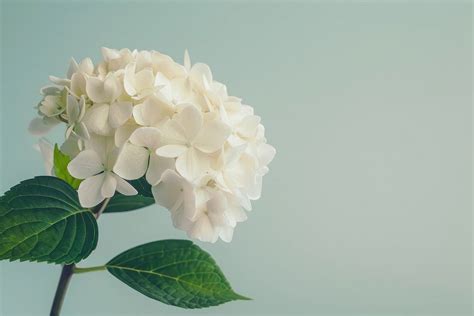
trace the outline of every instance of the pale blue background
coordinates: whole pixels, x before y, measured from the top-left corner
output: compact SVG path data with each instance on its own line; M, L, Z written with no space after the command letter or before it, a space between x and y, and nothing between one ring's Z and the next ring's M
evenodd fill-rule
M228 84L230 93L243 97L263 118L269 140L279 151L265 180L263 199L255 203L248 221L238 226L233 243L202 244L216 258L236 290L255 299L249 302L235 302L214 308L197 311L180 310L141 296L105 272L74 276L64 307L64 315L410 315L471 315L471 291L471 175L472 8L470 2L451 1L441 2L356 3L266 2L253 3L187 2L76 2L72 4L8 1L2 4L1 191L20 181L43 172L42 163L32 146L35 141L25 130L34 113L33 107L40 99L38 92L49 74L64 75L71 55L79 59L90 55L97 62L101 46L162 50L181 62L184 49L189 48L193 60L210 63L216 78ZM61 268L54 265L3 262L0 282L2 315L47 315ZM167 212L155 206L139 212L103 216L99 222L101 233L98 249L82 266L101 264L126 248L152 240L186 237L171 226Z

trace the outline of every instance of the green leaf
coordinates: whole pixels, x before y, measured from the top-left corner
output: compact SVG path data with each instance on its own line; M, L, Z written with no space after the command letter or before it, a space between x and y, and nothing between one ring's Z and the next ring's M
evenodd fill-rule
M69 264L78 262L87 257L96 248L98 237L98 227L94 216L90 210L81 207L78 199L77 192L69 185L57 177L41 176L26 180L13 187L0 198L0 260L6 259L13 260L46 262L61 264Z
M107 205L106 209L103 211L106 213L119 212L123 212L135 210L154 204L155 202L153 198L140 195L128 196L123 195L117 192L111 199Z
M151 185L146 181L145 177L143 177L136 180L132 180L128 182L138 191L138 194L146 197L150 197L153 198L153 195L151 189Z
M249 299L234 292L223 274L210 255L188 240L163 240L149 243L127 250L114 258L106 264L107 270L120 280L141 293L149 297L170 305L186 308L200 308L218 305L234 300Z
M77 190L82 180L75 178L71 176L67 168L68 165L71 160L71 158L65 154L60 151L57 144L55 144L54 153L54 171L56 176L61 179L65 181L75 189Z
M112 197L107 206L104 212L107 213L118 212L122 212L135 210L151 205L155 203L151 190L150 183L149 185L143 176L142 178L135 180L129 181L131 185L135 187L139 194L132 196L127 196L117 193Z

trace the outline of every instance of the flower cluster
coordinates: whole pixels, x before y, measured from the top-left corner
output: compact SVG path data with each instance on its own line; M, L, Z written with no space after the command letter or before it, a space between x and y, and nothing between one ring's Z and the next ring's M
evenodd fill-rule
M65 140L60 149L72 158L67 169L74 178L83 179L78 189L79 200L84 207L93 207L118 192L125 195L133 195L138 193L128 181L144 177L150 183L156 202L170 210L174 226L187 232L190 237L205 241L214 242L219 238L228 242L232 239L233 231L237 223L247 219L245 210L251 210L251 201L260 198L262 186L262 178L268 171L267 166L274 157L275 149L266 142L263 125L251 106L242 104L241 99L228 95L226 86L214 80L210 68L204 63L191 64L189 56L186 51L183 65L177 63L168 56L156 51L119 50L102 48L103 61L95 66L89 57L78 63L72 58L66 78L49 77L54 85L42 88L43 99L38 106L39 116L30 123L30 131L35 134L43 134L60 122L66 125Z

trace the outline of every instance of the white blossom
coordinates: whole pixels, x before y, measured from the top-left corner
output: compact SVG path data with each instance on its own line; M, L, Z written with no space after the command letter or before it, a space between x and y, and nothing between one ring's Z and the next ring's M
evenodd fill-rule
M222 147L229 134L229 128L211 113L204 115L193 105L187 105L167 123L163 129L166 145L157 149L156 153L161 156L171 158L176 158L176 168L181 175L189 180L193 180L208 169L210 160L207 154L215 152Z
M144 177L151 186L153 195L157 203L169 210L174 226L187 232L189 237L209 242L218 240L231 241L237 224L247 219L246 211L252 210L251 201L261 197L263 176L269 172L268 166L275 154L275 149L267 143L261 119L251 106L243 104L241 99L228 94L227 87L216 80L209 66L203 63L192 64L187 50L182 65L161 52L102 48L103 60L95 65L88 57L78 63L72 58L65 78L50 76L52 84L40 90L43 97L37 108L39 116L31 121L29 129L34 135L41 135L60 123L65 123L66 137L59 149L72 158L67 168L72 176L82 180L78 190L81 206L94 207L117 192L127 195L138 194L128 181ZM46 168L51 171L52 148L43 141L39 147L47 160Z
M160 144L161 133L159 129L152 127L140 127L132 133L127 143L122 146L119 157L114 166L114 172L123 178L129 180L137 179L145 175L148 182L153 185L158 184L164 171L169 169L173 169L175 164L174 159L166 158L158 156L155 152Z
M113 196L116 191L126 195L134 195L138 193L135 188L112 171L116 158L116 148L114 148L113 140L102 137L98 137L92 141L86 143L85 150L81 151L68 165L68 170L71 175L78 179L84 179L81 183L78 189L79 200L82 206L87 207L92 207L97 205L105 199Z

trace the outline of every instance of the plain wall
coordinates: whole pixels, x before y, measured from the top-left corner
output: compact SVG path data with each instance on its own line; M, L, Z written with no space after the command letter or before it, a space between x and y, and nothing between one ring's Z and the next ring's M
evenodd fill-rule
M35 115L34 106L40 101L39 88L47 84L48 75L65 75L71 55L78 59L90 56L98 62L101 46L160 50L181 62L184 50L189 49L192 60L209 63L216 79L227 84L230 93L243 98L262 118L269 141L278 151L264 180L263 198L256 202L247 222L238 225L232 243L199 244L213 255L237 292L255 299L197 311L182 310L152 300L132 290L104 271L74 276L63 309L65 315L471 315L472 151L471 113L472 93L472 5L469 1L368 3L328 2L215 2L77 1L73 3L3 1L1 17L2 91L1 110L1 192L22 180L44 173L41 158L31 147L37 140L27 133L27 125ZM157 206L134 212L104 216L99 220L100 238L97 250L79 266L101 265L125 249L149 241L170 238L186 238L184 233L173 228L167 211ZM47 315L61 269L59 265L1 262L1 315ZM60 139L64 132L57 128L50 139Z

